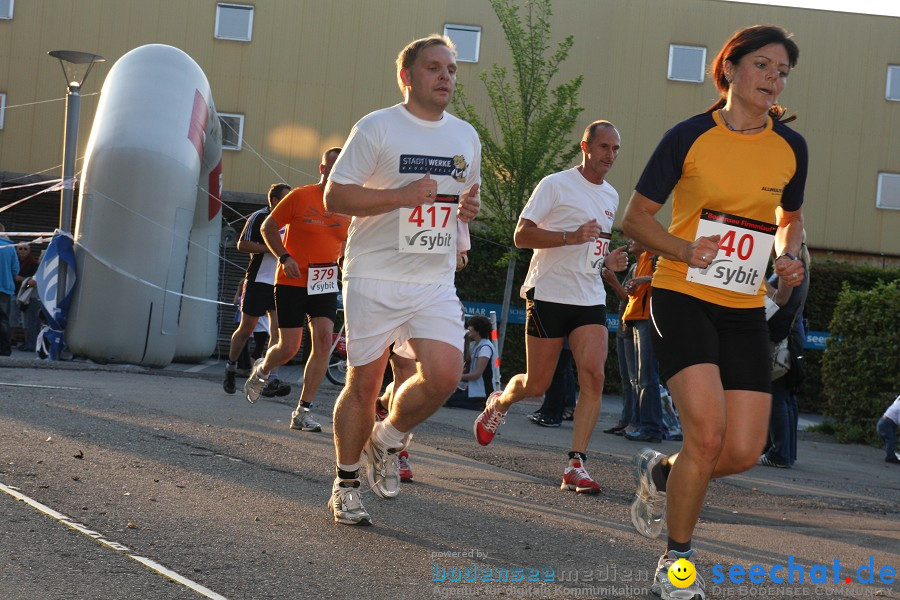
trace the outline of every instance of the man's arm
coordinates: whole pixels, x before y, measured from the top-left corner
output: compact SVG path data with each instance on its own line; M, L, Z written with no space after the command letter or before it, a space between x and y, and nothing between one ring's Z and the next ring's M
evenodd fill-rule
M434 204L438 183L427 174L424 177L400 188L383 190L367 188L357 184L339 184L329 180L325 190L325 206L328 211L354 216L374 216L384 214L402 207L412 208L424 204Z
M268 252L268 249L265 243L256 242L250 239L255 219L260 217L258 215L254 215L247 222L236 245L236 249L241 252L253 254L256 254Z
M280 257L288 252L283 243L280 233L281 226L270 213L264 221L261 228L261 234L267 245L266 250L271 252L275 256ZM293 258L289 256L281 263L286 276L290 278L300 278L300 272L299 265Z
M596 240L602 230L595 219L590 220L573 231L552 231L541 228L533 221L520 217L514 236L514 242L517 248L544 249L571 245L578 245Z

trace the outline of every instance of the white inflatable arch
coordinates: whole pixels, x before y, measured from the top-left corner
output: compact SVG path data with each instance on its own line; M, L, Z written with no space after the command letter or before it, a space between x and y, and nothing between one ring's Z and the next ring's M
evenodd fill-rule
M146 45L130 51L115 63L104 83L84 161L75 234L78 277L66 329L66 341L74 354L105 362L123 362L162 368L174 360L197 361L210 357L216 345L216 303L218 292L219 247L221 232L221 131L207 78L198 65L183 51L166 45Z

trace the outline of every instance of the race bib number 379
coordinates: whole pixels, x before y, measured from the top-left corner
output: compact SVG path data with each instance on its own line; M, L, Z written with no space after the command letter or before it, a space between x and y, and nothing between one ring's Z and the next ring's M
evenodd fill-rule
M438 194L434 204L425 204L412 208L400 208L399 213L399 231L398 248L400 252L409 253L423 253L446 254L455 252L456 246L458 196Z
M756 295L760 289L774 242L777 226L773 224L715 211L703 208L695 237L720 235L718 254L707 268L689 267L686 280L744 294Z
M307 295L314 295L328 293L334 293L338 291L338 267L337 263L326 263L324 264L309 264L308 272L307 291Z

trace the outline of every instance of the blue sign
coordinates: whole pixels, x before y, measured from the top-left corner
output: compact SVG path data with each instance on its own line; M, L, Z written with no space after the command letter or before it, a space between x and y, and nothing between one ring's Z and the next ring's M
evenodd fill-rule
M472 315L481 315L487 317L491 311L495 311L499 320L502 314L502 305L489 303L462 301L466 313ZM508 323L513 324L525 324L526 320L526 315L524 307L510 305L508 319ZM617 316L611 315L607 315L607 327L610 333L617 332L618 320Z

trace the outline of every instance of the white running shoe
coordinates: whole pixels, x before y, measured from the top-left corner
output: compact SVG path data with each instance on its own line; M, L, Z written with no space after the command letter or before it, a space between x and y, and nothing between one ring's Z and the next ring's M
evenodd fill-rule
M360 482L358 480L346 481L335 479L331 497L328 504L329 508L333 515L335 522L350 525L371 525L371 520L370 516L363 505L359 489Z
M698 571L693 583L685 587L678 587L672 584L669 578L669 568L678 560L684 558L692 563L691 558L695 552L692 548L686 552L668 551L660 557L652 586L650 591L664 600L705 600L705 581Z
M290 429L312 432L321 432L321 424L314 419L309 409L304 408L295 410L291 416Z
M264 361L264 358L258 358L255 362L248 378L245 382L243 388L247 399L250 403L254 403L258 398L267 384L267 379L260 378L259 371Z
M651 539L657 538L660 534L664 525L666 509L666 493L657 491L651 475L651 469L666 456L649 448L644 448L633 457L634 473L637 484L637 491L630 508L630 513L633 525L640 534Z
M400 480L397 449L382 449L375 444L371 436L363 451L366 458L366 470L368 483L373 490L381 496L388 499L394 498L400 493Z

